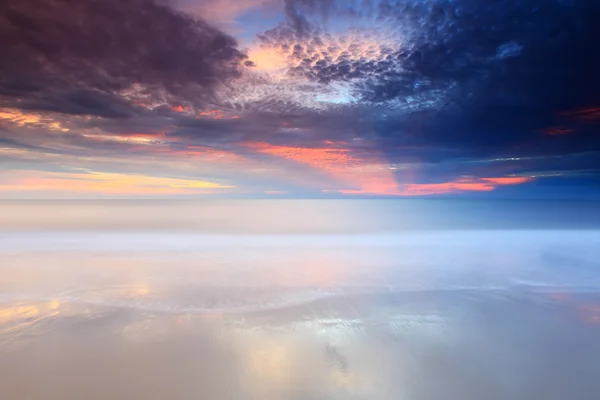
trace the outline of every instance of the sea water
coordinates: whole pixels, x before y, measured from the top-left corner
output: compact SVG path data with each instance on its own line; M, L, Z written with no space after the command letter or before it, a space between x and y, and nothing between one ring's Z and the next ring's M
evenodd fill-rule
M0 389L6 399L194 399L532 399L593 399L600 389L596 374L600 364L600 212L595 203L512 201L404 200L327 201L323 200L234 200L226 201L36 201L0 203Z

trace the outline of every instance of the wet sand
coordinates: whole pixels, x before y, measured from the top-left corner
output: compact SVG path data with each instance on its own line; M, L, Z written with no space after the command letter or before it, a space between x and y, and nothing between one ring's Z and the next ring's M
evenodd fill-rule
M70 210L67 220L43 208L29 215L30 203L0 227L0 399L5 400L246 399L533 400L597 400L600 389L600 230L581 225L564 231L556 220L550 229L543 223L526 223L518 229L502 229L501 217L493 230L460 225L450 229L418 229L428 217L439 226L438 217L428 212L336 214L318 207L280 222L288 212L282 205L269 223L253 228L264 216L250 204L230 217L228 206L213 216L218 204L202 210L189 226L179 222L188 212L151 218L157 205L136 211L133 217L119 208L101 205L105 213L97 212L95 204L72 208L56 202L50 208ZM390 215L396 219L383 227L379 222ZM459 214L441 213L460 221ZM92 229L100 218L105 224ZM316 225L310 220L324 216Z
M600 294L457 291L384 292L337 296L300 305L243 313L172 313L71 303L47 302L5 305L0 314L2 341L0 345L0 386L5 399L198 399L482 399L595 399L600 387L597 375L600 356Z

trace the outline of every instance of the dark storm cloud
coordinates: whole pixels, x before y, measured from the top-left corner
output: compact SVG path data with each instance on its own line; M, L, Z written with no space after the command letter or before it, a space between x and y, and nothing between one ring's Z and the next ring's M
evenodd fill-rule
M239 75L239 69L246 56L237 49L235 40L202 21L195 19L149 0L9 0L0 7L0 41L2 45L0 61L0 93L3 105L12 104L22 108L49 110L77 114L90 114L111 117L127 116L133 112L115 95L137 84L151 97L173 95L195 100L204 99L214 87Z

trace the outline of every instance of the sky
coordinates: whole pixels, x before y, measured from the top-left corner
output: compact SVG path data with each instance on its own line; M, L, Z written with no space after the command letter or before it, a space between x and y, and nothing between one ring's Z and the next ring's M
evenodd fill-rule
M422 197L507 198L600 198L600 23L600 3L592 0L259 0L7 0L0 7L0 198L196 198L213 197L322 198Z

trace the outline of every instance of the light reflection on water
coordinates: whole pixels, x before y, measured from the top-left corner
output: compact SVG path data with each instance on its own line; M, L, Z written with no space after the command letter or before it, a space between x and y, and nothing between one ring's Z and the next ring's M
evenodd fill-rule
M153 312L93 305L48 302L2 308L3 326L9 321L31 322L19 331L3 331L1 346L0 380L5 398L50 399L207 398L228 399L397 398L438 399L476 399L483 395L491 399L565 398L592 399L588 394L597 393L600 387L596 379L600 326L584 319L580 312L594 310L600 303L600 295L574 294L568 302L559 303L547 294L513 294L505 292L434 291L358 295L324 299L304 305L244 313L175 313Z
M597 377L600 355L600 230L442 230L314 234L220 233L109 230L99 231L45 228L34 232L0 231L0 387L3 399L309 399L564 399L595 399L600 387Z

